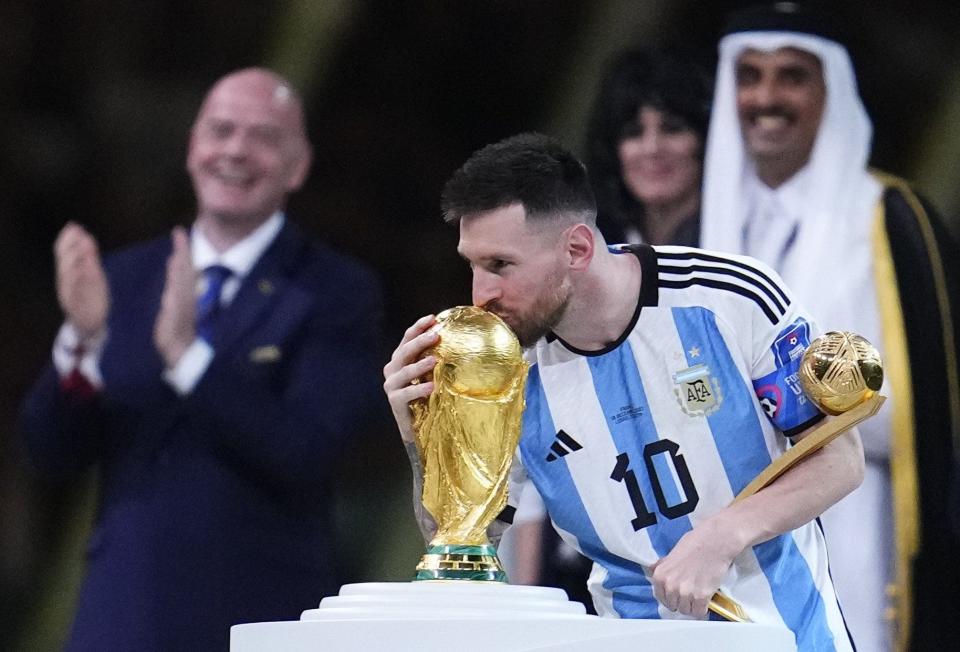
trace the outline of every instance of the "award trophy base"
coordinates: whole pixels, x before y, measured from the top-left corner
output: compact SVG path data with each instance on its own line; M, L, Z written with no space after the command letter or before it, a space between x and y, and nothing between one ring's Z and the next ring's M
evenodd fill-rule
M251 623L232 626L230 652L369 652L376 649L403 652L593 652L600 650L656 650L660 652L688 652L693 649L714 652L796 652L793 633L783 626L682 620L635 620L585 615L582 603L569 601L563 590L543 587L510 585L497 582L461 582L423 581L352 584L343 586L337 596L324 597L318 608L306 609L298 621Z
M438 545L430 546L418 565L415 580L464 580L506 582L507 577L499 560L494 546L487 544L482 545Z

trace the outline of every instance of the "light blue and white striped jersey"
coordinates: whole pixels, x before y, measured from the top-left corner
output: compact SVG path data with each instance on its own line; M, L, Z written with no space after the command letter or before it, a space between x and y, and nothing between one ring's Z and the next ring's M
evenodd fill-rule
M811 320L791 300L776 273L754 259L689 248L636 246L613 249L641 260L642 286L634 319L620 339L601 351L581 352L554 336L542 339L527 353L531 362L519 454L522 469L538 489L555 526L566 541L596 562L588 584L600 615L631 618L681 618L657 603L646 570L669 551L687 531L728 505L738 493L791 444L787 438L822 417L800 392L796 371L811 334ZM830 578L823 536L816 521L739 554L721 588L740 603L754 622L784 624L796 634L799 651L852 650Z

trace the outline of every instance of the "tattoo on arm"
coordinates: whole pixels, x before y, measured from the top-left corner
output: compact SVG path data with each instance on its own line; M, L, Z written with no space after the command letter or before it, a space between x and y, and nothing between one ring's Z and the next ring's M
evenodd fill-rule
M437 527L435 520L422 503L423 481L423 468L415 442L405 442L404 446L411 464L413 480L413 502L414 512L417 524L426 544L430 541L436 533Z

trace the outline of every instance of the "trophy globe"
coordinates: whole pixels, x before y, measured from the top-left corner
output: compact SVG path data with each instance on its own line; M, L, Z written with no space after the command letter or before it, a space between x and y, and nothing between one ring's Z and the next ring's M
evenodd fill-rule
M857 334L845 331L830 331L813 341L804 353L799 371L800 382L805 393L822 411L835 416L841 414L866 401L879 391L883 381L883 370L879 352L868 340Z

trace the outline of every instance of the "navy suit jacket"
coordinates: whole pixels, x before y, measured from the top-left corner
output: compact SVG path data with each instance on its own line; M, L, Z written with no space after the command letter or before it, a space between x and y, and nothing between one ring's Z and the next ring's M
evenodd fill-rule
M105 388L92 402L77 402L63 395L55 369L48 368L25 401L21 423L34 464L52 475L67 476L97 463L101 482L98 514L87 552L87 569L68 650L227 650L230 625L244 622L293 619L339 588L331 528L330 479L359 424L385 408L379 379L381 298L379 284L365 267L324 247L307 243L289 221L243 282L234 300L224 311L213 339L214 359L190 396L179 397L162 378L163 364L151 340L171 244L165 237L116 253L105 260L112 298L108 336L101 362Z

